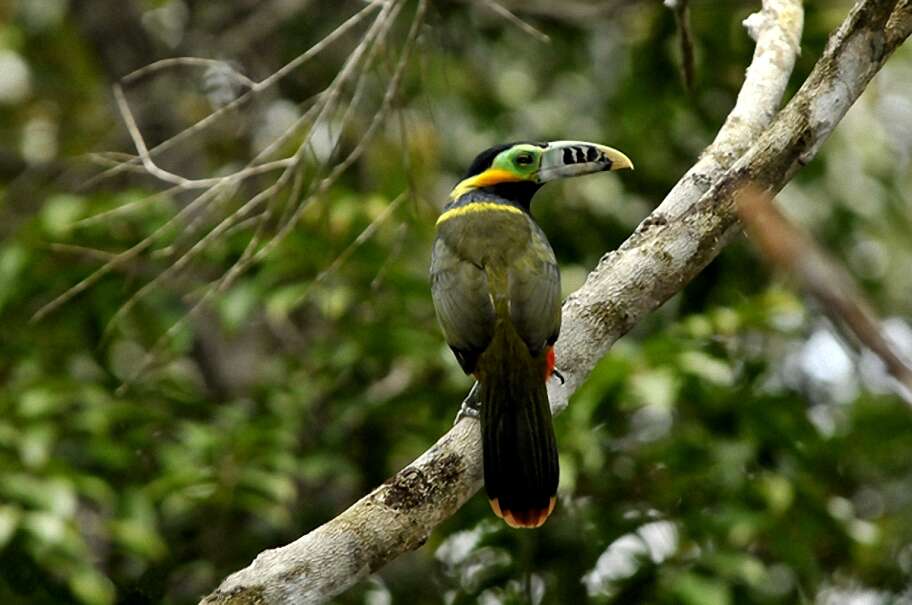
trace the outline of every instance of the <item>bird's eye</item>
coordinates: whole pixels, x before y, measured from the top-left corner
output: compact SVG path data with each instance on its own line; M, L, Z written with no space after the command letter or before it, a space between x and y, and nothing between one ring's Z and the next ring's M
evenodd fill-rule
M516 161L515 159L516 164L522 166L527 166L533 163L533 157L529 154L524 154L517 156Z

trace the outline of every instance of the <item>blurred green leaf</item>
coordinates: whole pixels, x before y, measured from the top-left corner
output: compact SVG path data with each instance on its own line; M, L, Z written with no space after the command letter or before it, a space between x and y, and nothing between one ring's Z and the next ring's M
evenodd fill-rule
M73 223L84 215L86 206L84 198L70 194L57 194L47 200L42 211L42 222L47 235L57 239L68 235L73 227Z
M439 330L429 292L428 266L437 216L449 190L481 149L508 140L586 139L613 145L633 158L638 170L543 186L530 211L553 244L566 297L584 282L587 272L630 235L712 140L736 98L754 47L740 22L760 3L690 2L697 78L692 94L682 92L674 14L659 2L506 3L517 15L550 36L542 45L494 12L465 3L435 3L388 119L330 189L298 206L344 156L357 147L379 104L415 2L408 2L364 78L355 112L343 105L316 126L295 194L288 187L244 207L280 173L257 174L204 199L133 170L103 174L135 152L109 90L135 68L175 55L230 57L237 70L260 82L334 29L363 3L194 3L153 0L115 10L100 0L16 2L0 19L0 41L27 80L0 69L0 555L0 602L52 605L124 603L190 605L261 551L293 540L333 517L433 444L446 429L472 380L461 371ZM561 465L558 508L547 524L532 534L513 532L495 519L483 497L473 498L428 537L427 544L336 599L342 605L388 600L406 603L680 603L764 605L822 601L851 591L902 601L912 572L912 417L869 354L830 356L852 346L787 276L770 269L750 243L737 238L696 279L616 342L555 422ZM811 163L776 197L785 210L853 273L902 346L912 346L911 104L912 47L899 49ZM196 179L234 172L281 136L269 159L294 153L305 135L291 123L319 100L363 33L361 29L155 158L162 168ZM157 146L246 89L184 64L125 82L125 92L147 145ZM791 86L803 81L852 2L807 0L803 45ZM188 317L203 293L247 252L256 232L256 250L271 249ZM35 312L124 252L86 288L36 323ZM371 227L403 190L410 194L397 211ZM344 104L357 87L351 82L338 90Z
M691 573L683 573L674 577L672 581L672 591L683 605L729 605L733 602L729 587L722 581L707 578Z
M0 507L0 552L7 545L14 535L18 527L22 514L20 508L13 506L4 505Z
M84 567L70 576L69 583L74 593L79 600L87 605L108 605L115 602L115 589L112 583L105 575L90 567Z

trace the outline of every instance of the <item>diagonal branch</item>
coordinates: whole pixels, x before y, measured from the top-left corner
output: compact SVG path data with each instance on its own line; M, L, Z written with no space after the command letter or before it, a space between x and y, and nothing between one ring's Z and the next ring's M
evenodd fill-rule
M881 321L848 272L826 253L809 234L790 222L776 207L771 196L765 192L749 189L737 199L739 215L752 239L770 262L794 275L802 288L820 303L825 313L855 336L860 343L878 357L894 380L893 389L907 404L912 405L912 368L883 331Z
M334 519L285 547L262 552L250 566L230 576L202 603L321 603L344 591L397 556L424 543L433 528L452 514L481 486L480 436L477 422L460 422L418 459ZM558 413L612 343L638 320L682 287L718 250L700 238L717 239L715 233L678 233L679 241L670 241L644 226L623 249L606 257L580 290L563 305L563 332L557 346L561 367L567 380L563 387L550 385L552 409ZM758 45L735 109L704 156L685 176L653 216L655 223L668 222L667 215L685 221L685 216L718 177L740 156L775 115L793 66L802 29L803 14L799 0L763 0L764 9L750 27ZM707 250L698 267L691 269L692 258L672 262L643 253L660 243L690 251ZM645 273L629 270L635 264L649 267L650 279L670 285L665 292L652 296L639 280Z
M184 189L204 189L216 186L227 181L238 181L270 171L294 166L294 158L286 158L261 164L254 164L244 169L228 175L199 179L190 179L167 171L158 166L152 158L125 96L121 84L116 84L113 89L116 103L125 123L143 166L149 174L163 181ZM125 166L131 166L128 161Z
M316 124L331 117L340 101L342 86L357 72L368 49L376 44L378 37L385 36L401 5L394 0L385 2L365 34L332 82L318 97L317 102L288 129L257 154L245 169L257 170L256 166L305 127L307 132L289 164L283 168L275 183L255 195L203 237L155 280L161 281L180 270L225 231L274 198L292 178L308 149ZM237 175L230 175L209 186L149 235L40 308L32 317L33 323L40 320L92 286L121 263L128 262L146 251L169 230L180 227L185 233L196 234L213 206L231 197L238 183ZM130 117L123 95L119 95L118 101L141 156L103 172L99 178L115 175L133 165L134 161L151 169L154 176L161 176L151 159L185 138L202 131L249 95L272 85L362 20L380 0L373 0L370 4L338 27L331 34L267 78L259 82L245 94L155 147L144 151L145 145ZM158 285L149 283L142 292L136 294L121 308L119 318L146 293ZM192 181L182 182L177 174L178 189L194 189ZM241 171L240 175L245 178L251 176ZM166 176L166 183L176 180ZM182 223L195 215L187 225Z
M713 228L716 217L713 207L707 206L707 217L692 218L695 209L710 189L751 145L769 125L779 106L800 48L803 14L800 0L764 0L762 10L743 21L749 33L758 43L735 105L714 140L691 169L679 180L656 210L642 222L637 231L617 251L606 254L582 287L565 301L561 337L557 344L557 359L566 379L564 388L550 388L552 409L561 410L613 343L639 320L681 289L716 255L721 247L718 234Z
M347 156L333 167L297 205L287 222L282 225L276 235L257 251L263 233L258 229L248 244L243 254L222 277L208 287L200 299L194 303L188 312L168 329L145 356L131 379L139 376L154 363L156 356L193 315L197 314L212 297L223 291L254 262L270 254L287 236L297 224L303 211L314 200L322 196L361 155L383 121L397 92L424 14L423 8L419 8L415 15L411 29L392 78L388 85L379 109L357 145ZM293 179L294 171L310 147L305 141L292 156L293 163L281 173L277 181L250 199L199 240L167 269L147 283L116 312L109 323L109 330L144 296L156 288L169 277L180 271L198 254L210 244L251 214L257 207L266 203ZM368 46L362 44L337 77L328 98L333 100L338 93L338 84L347 80L347 72L354 71L359 63L359 57ZM391 2L384 10L394 16L381 23L376 34L385 35L402 5L393 6ZM329 99L313 122L320 122L335 109ZM341 125L345 125L351 114L347 111ZM272 215L272 210L267 207L266 216Z
M617 251L607 254L579 290L564 303L562 331L557 353L567 383L549 386L553 412L559 412L612 344L638 321L683 288L740 231L734 201L739 192L754 183L773 191L781 189L802 165L808 163L895 48L904 41L912 27L912 1L864 0L858 3L831 37L823 55L798 93L776 117L776 113L797 53L803 18L800 0L763 0L763 11L744 22L758 44L736 105L711 146L666 197L662 204ZM250 566L228 577L217 590L203 600L204 604L251 603L321 603L344 591L397 556L422 544L435 526L452 514L481 486L480 436L477 422L460 422L418 459L334 519L285 547L262 552Z
M572 308L574 320L562 332L557 355L563 366L571 359L566 394L558 392L551 405L566 405L566 396L576 389L608 348L646 314L658 307L698 274L740 230L734 202L736 194L753 183L777 192L811 159L895 48L909 35L888 37L884 24L894 22L912 7L908 1L866 0L858 3L831 37L824 52L804 84L769 127L759 133L754 122L742 132L746 138L725 138L727 125L739 129L747 125L730 115L726 126L695 167L678 183L663 203L618 250L605 256L582 288L565 303L564 318ZM738 141L751 146L732 165L729 159L738 152ZM706 161L706 171L695 169Z
M691 26L689 4L689 0L665 0L664 4L674 12L678 31L681 56L681 63L682 79L685 91L689 93L693 91L695 72L694 41Z
M494 0L485 0L485 4L494 12L501 16L519 28L526 33L535 38L540 42L547 44L550 43L550 37L546 34L520 18L503 5Z
M306 51L295 58L268 77L249 86L246 92L194 124L184 129L170 138L148 150L149 156L154 157L173 148L178 144L189 139L218 121L231 115L233 111L241 107L256 95L272 87L302 65L318 55L355 27L382 4L379 0L371 2ZM138 157L103 172L83 184L82 188L89 189L99 182L117 175L124 171L129 170L130 166L143 163ZM123 78L123 84L129 84L173 63L157 62L132 72Z

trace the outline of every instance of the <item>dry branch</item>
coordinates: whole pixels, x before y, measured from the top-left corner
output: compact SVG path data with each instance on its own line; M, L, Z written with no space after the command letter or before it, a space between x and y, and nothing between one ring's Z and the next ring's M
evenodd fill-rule
M562 0L558 2L551 0L505 0L501 2L513 12L569 22L577 25L584 24L589 24L614 17L644 0Z
M380 107L354 149L343 159L334 165L326 176L315 183L311 189L296 205L287 220L273 237L258 249L262 233L259 228L251 239L242 255L221 278L210 284L197 302L161 336L139 365L131 379L137 378L155 362L157 356L191 317L200 312L209 301L228 287L255 262L269 255L293 230L307 206L326 193L342 175L360 156L373 138L389 111L407 66L426 11L426 0L420 0L393 76L387 86ZM291 163L273 184L255 195L198 241L168 268L141 288L115 313L109 324L109 329L125 316L138 301L156 288L169 277L178 273L209 245L217 240L241 220L245 220L258 207L275 199L280 191L292 180L309 148L311 131L293 155ZM369 65L404 4L390 2L382 10L376 21L326 92L324 104L311 125L326 120L335 111L341 85L357 71L359 65ZM360 77L353 98L345 113L340 128L344 128L355 113L350 109L357 103L362 81ZM257 156L256 161L268 152L268 148ZM224 183L217 183L212 190L222 188ZM273 207L267 205L266 214L271 214Z
M780 104L800 47L803 13L800 0L764 0L763 10L748 17L743 23L757 43L753 57L735 105L714 140L691 169L677 182L658 208L645 219L634 234L616 251L606 254L587 278L586 283L565 302L561 335L557 345L557 358L566 381L564 388L550 387L549 392L553 410L560 411L615 341L644 316L659 306L691 280L721 249L725 226L732 223L731 215L713 207L714 193L708 193L770 124Z
M694 43L690 20L689 0L665 0L665 5L674 12L679 38L679 43L681 55L681 63L682 79L686 92L692 92L694 84L695 70Z
M356 71L368 49L377 47L377 40L387 33L402 4L394 0L383 2L375 0L339 26L325 38L233 101L165 141L145 152L145 159L139 157L104 171L87 185L116 175L140 165L149 168L148 161L193 136L202 132L258 93L269 88L356 26L377 8L381 7L373 22L332 83L319 95L316 104L291 127L251 160L245 169L254 168L307 125L311 128L293 156L294 161L283 169L276 182L247 201L241 208L219 224L154 281L161 281L179 271L210 243L235 224L247 218L257 208L273 198L298 170L308 148L314 124L329 118L335 110L341 87ZM150 235L106 263L84 279L42 307L34 314L32 321L39 321L86 290L119 265L131 261L147 250L166 233L175 228L180 228L187 234L196 234L207 212L231 196L237 185L237 179L230 176L217 180ZM121 309L121 316L140 298L157 285L150 282L141 292L131 298ZM142 139L126 119L132 139ZM143 68L124 78L129 80L145 73ZM197 216L188 226L181 221ZM178 190L193 188L179 183ZM118 99L122 112L126 102Z
M503 5L494 0L485 0L485 4L493 11L528 34L543 43L550 43L550 37L546 34L520 18Z
M835 321L849 330L857 339L883 362L887 370L897 381L895 392L912 406L912 369L884 334L880 321L848 272L826 254L809 235L792 223L776 208L770 195L755 189L749 189L738 197L737 204L740 217L751 237L769 261L794 275L805 290L820 303L824 311Z
M561 365L569 364L567 395L575 390L614 341L679 290L710 262L740 229L733 199L743 188L753 183L775 192L782 188L802 165L808 163L895 48L908 36L909 27L888 42L884 27L897 2L870 0L858 3L831 37L823 54L796 95L765 130L757 129L763 113L730 115L723 130L698 163L674 188L662 204L617 251L607 254L587 279L586 284L565 303L564 318L572 311L573 322L564 324L557 352ZM566 395L552 391L552 405L566 405ZM749 28L767 26L751 18L745 21ZM895 11L910 11L910 3L904 0ZM739 153L739 143L751 147L732 163ZM793 13L779 13L781 19L801 18ZM766 58L775 61L780 54L773 52ZM787 3L777 3L779 10L788 10ZM778 53L788 52L780 46Z
M480 435L476 421L460 422L421 457L331 521L285 547L263 552L250 566L230 576L203 603L320 603L337 595L399 555L424 543L433 528L453 513L481 486ZM563 330L558 346L558 360L568 382L562 387L552 383L550 390L553 411L558 412L616 338L681 287L707 263L718 249L709 244L718 238L713 232L678 232L674 241L644 227L635 236L636 243L606 257L585 283L564 305ZM750 145L771 119L779 105L797 53L803 17L799 0L764 0L764 9L750 26L758 45L736 106L711 147L653 215L653 224L667 223L671 216L679 223L712 184ZM631 269L633 265L644 269L652 282L668 284L667 291L653 295L641 280L645 272ZM660 244L676 252L671 258L647 253ZM694 252L707 250L695 261Z
M146 172L163 181L184 189L207 189L231 181L239 181L262 173L294 166L294 158L289 158L253 165L229 175L199 179L191 179L172 173L161 168L155 163L151 156L120 85L114 85L114 92L115 101L128 129L131 138L137 150L138 155ZM129 162L125 165L130 166Z
M343 23L326 38L266 79L251 85L248 93L154 148L147 147L120 85L114 86L114 97L138 153L102 175L142 167L150 175L172 185L168 192L199 190L194 199L142 241L105 261L100 268L40 309L32 319L39 320L94 284L105 275L145 253L157 242L163 241L171 229L180 226L182 239L188 242L187 249L175 255L170 265L148 281L120 307L109 322L105 335L109 334L140 300L182 274L212 244L243 225L255 228L244 252L222 277L204 287L186 314L169 327L148 352L121 389L153 365L180 329L212 299L231 285L237 277L276 248L292 231L305 208L324 195L363 152L389 112L414 46L425 11L425 2L420 3L379 107L355 148L343 158L333 163L341 144L341 137L325 161L317 161L305 192L306 163L317 124L331 124L344 106L338 129L343 132L355 118L366 89L367 75L381 51L389 49L390 33L406 1L402 0L372 0L369 5ZM293 125L271 142L240 170L213 178L191 179L162 169L152 157L192 134L199 133L247 95L266 89L364 19L375 7L379 7L373 20L328 87L312 98L313 104ZM232 198L247 178L273 171L280 172L270 185L252 195L237 209L210 225L211 218ZM209 62L183 58L161 61L128 75L123 81L130 82L166 68L184 65L209 65ZM275 233L266 238L267 229L283 200L287 200ZM297 137L295 153L281 159L270 159L284 146ZM353 84L354 90L346 104L344 88ZM170 243L163 249L172 252L182 247ZM150 201L167 192L145 198Z
M617 251L605 255L585 284L564 303L562 332L556 354L567 383L549 385L553 412L558 413L612 344L638 321L676 293L710 262L740 229L734 203L735 195L753 181L770 190L779 190L803 164L810 160L892 51L910 34L910 0L866 0L858 3L831 38L824 53L799 92L773 121L798 51L803 17L800 0L763 0L764 9L744 22L758 44L736 105L712 145L640 227ZM262 552L250 566L228 577L217 590L203 600L205 604L252 603L319 603L331 599L402 553L422 545L433 528L451 514L481 486L480 434L475 421L462 421L419 458L334 519L285 547Z
M315 57L358 25L381 6L381 0L375 0L348 19L317 43L266 78L253 84L246 92L200 121L185 129L149 150L150 156L154 157L172 149L178 145L205 130L218 121L229 116L256 95L272 87L302 65ZM90 188L99 182L117 175L121 172L129 169L130 163L125 163L121 166L115 167L104 172L85 183L82 188ZM124 83L132 82L147 75L158 68L158 62L132 72L123 78ZM138 157L131 162L137 164L141 163Z

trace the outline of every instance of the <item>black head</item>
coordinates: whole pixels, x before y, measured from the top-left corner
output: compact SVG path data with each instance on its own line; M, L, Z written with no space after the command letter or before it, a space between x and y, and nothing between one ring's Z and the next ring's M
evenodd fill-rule
M547 148L547 143L528 141L517 141L493 146L479 153L474 159L463 177L465 179L475 176L483 172L492 166L494 159L503 151L520 144L525 144L534 145L543 148Z
M531 203L531 199L541 186L541 184L529 181L512 181L479 187L479 191L489 193L513 201L528 210ZM463 177L463 181L480 174L491 168L495 159L500 153L517 145L524 144L537 146L543 149L547 148L548 143L533 141L516 141L490 147L477 155L474 159Z
M476 156L465 176L450 192L451 204L473 192L493 195L528 210L533 196L543 184L554 180L599 172L632 168L632 163L621 151L602 145L588 142L567 140L548 142L515 142L491 147Z

